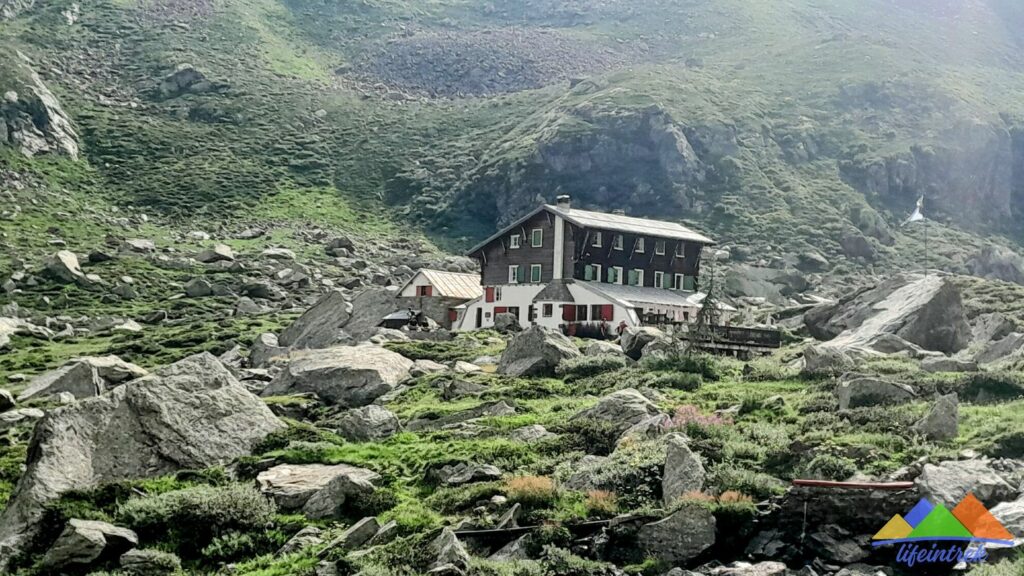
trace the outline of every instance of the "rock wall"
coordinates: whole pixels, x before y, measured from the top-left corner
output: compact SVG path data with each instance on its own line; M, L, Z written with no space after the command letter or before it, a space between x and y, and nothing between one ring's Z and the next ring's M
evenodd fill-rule
M11 19L17 16L22 12L33 6L35 0L0 0L0 21Z
M24 155L30 157L40 154L53 153L62 154L77 161L79 150L77 136L70 119L57 99L35 71L29 58L17 51L3 66L14 74L0 88L0 144L15 147Z
M866 195L868 200L899 214L910 214L917 199L922 195L926 197L926 216L934 219L945 220L977 230L1003 229L1018 225L1024 210L1024 131L1003 123L960 123L943 134L940 143L915 145L904 152L873 160L846 160L840 162L840 172L845 181Z

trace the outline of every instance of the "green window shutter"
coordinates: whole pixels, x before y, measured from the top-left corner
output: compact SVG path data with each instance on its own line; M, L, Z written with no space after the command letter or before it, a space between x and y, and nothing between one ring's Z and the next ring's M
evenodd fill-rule
M593 281L594 271L593 266L589 264L585 266L584 272L585 280L589 281Z
M539 283L541 280L542 272L542 268L539 266L531 266L531 283Z
M685 290L690 291L694 291L696 286L696 278L692 276L684 276L684 286Z
M523 266L519 266L516 271L517 275L517 282L522 283L524 282L525 278L525 267Z
M631 285L636 285L638 280L638 275L635 270L630 270L628 273L628 284Z
M666 289L670 289L671 287L671 281L672 277L671 274L664 274L662 278L662 287Z

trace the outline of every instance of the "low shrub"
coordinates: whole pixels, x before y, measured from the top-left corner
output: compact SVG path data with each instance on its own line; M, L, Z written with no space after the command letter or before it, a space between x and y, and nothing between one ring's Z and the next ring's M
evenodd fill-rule
M677 372L698 374L708 381L716 381L721 379L723 375L717 360L712 355L701 353L672 353L670 354L654 354L641 359L640 364L643 369L649 372Z
M626 361L622 356L610 355L584 356L563 360L556 368L556 375L563 378L566 383L608 372L616 371L626 367Z
M848 458L827 453L825 454L818 454L802 467L802 476L807 478L827 480L842 481L854 475L857 471L857 467L854 461Z
M531 532L528 537L524 540L524 551L530 557L536 557L541 556L545 548L550 547L556 547L558 548L567 547L571 544L573 537L570 531L562 525L554 524L544 524L537 529Z
M519 504L528 511L553 506L558 496L558 491L552 479L544 476L522 476L506 480L504 490L510 502Z
M961 398L978 403L996 403L1010 401L1024 397L1024 375L1010 372L979 372L965 375L952 386L953 391L958 391Z
M721 463L716 465L711 469L707 485L712 487L724 495L730 492L739 493L760 501L783 494L786 489L786 485L783 481L768 474L762 472L740 467L729 463Z
M562 425L553 427L553 431L558 433L562 436L561 449L567 451L581 451L589 454L603 456L612 453L615 449L621 431L615 423L604 420L592 418L583 418L572 420Z
M217 537L232 532L243 532L262 529L272 522L275 510L275 505L250 486L236 484L222 487L198 486L151 496L131 498L119 507L115 516L117 522L135 530L145 542L167 539L179 544L178 548L184 556L197 554Z
M481 482L457 487L440 487L426 498L425 503L432 508L444 514L454 514L466 511L476 506L481 502L489 500L493 496L503 493L503 485L498 482Z
M692 427L698 427L702 428L731 425L733 422L732 417L715 414L706 414L701 411L699 407L692 405L683 405L676 408L668 426L669 428L686 430Z
M586 508L588 517L605 518L612 517L616 515L619 509L617 496L613 492L606 490L591 490L587 492L584 504Z
M546 546L540 555L540 562L546 576L609 576L615 572L609 565L579 557L560 547Z
M670 372L668 373L654 373L649 380L649 386L656 388L668 388L685 391L696 391L703 383L703 378L700 374L681 372L676 373Z

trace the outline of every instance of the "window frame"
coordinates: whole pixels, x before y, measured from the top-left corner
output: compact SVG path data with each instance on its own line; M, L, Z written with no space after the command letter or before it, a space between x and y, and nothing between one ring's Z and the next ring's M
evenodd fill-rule
M593 231L593 236L591 244L592 247L602 248L603 244L603 236L601 231Z
M615 272L616 277L614 282L609 281L609 283L613 283L619 285L623 285L623 267L619 266L613 266L608 269Z
M553 315L553 303L544 303L542 306L542 317L547 318L551 318Z
M682 241L678 241L675 248L675 257L680 258L685 258L685 243Z
M591 264L593 271L593 277L595 282L603 283L604 279L603 275L605 270L601 264Z
M509 249L517 249L521 248L521 235L518 233L510 234L509 245Z
M644 270L641 268L636 268L632 271L636 274L637 284L633 284L634 286L643 287L644 285Z
M680 273L674 273L673 276L673 289L679 291L683 290L683 288L685 281L685 275Z
M544 232L543 228L535 228L531 230L530 239L530 243L531 247L535 248L539 248L543 247L544 238L543 240ZM537 237L539 233L540 240L538 244Z
M622 251L624 246L624 239L622 234L615 234L613 237L613 249L618 251Z
M664 271L654 271L654 283L656 288L664 288Z
M645 237L638 237L636 240L636 247L635 252L639 254L645 253Z
M542 264L530 264L530 279L529 283L534 284L542 282L543 268ZM536 270L536 280L534 279L535 275L534 273Z
M655 240L655 255L661 256L665 255L666 251L666 240Z
M494 289L494 301L501 301L502 297L501 296L501 287L497 285Z
M518 273L520 265L516 264L508 265L508 284L519 284L518 279Z

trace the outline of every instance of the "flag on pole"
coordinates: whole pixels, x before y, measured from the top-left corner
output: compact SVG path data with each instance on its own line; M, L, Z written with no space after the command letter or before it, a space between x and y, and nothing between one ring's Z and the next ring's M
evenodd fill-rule
M923 215L924 197L922 196L918 199L915 210L902 225L904 226L910 223L920 221L925 219L924 215Z

